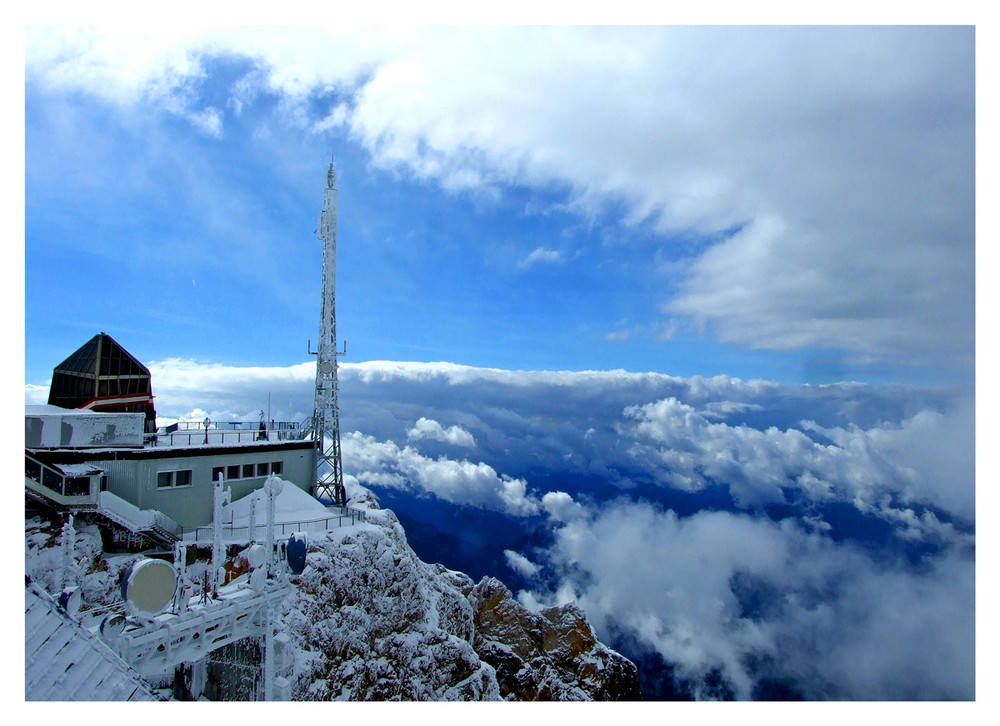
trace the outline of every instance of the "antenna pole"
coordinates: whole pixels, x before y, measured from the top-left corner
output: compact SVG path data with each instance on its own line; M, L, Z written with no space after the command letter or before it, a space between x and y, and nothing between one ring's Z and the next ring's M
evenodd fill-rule
M335 294L338 192L334 165L331 161L328 171L323 210L320 214L317 235L323 243L323 269L322 304L317 355L316 382L312 428L316 453L316 481L314 494L316 498L329 497L335 505L346 507L346 497L343 481L339 419L337 357L344 354L337 351L335 308Z

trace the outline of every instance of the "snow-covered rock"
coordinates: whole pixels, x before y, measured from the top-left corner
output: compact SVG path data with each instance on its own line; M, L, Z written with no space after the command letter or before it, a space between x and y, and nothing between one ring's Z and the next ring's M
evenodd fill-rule
M472 606L455 584L457 574L442 576L442 568L421 562L407 545L404 532L390 510L370 510L367 523L328 532L325 537L311 537L306 569L295 581L296 593L286 601L282 621L295 657L292 679L292 698L303 700L498 700L500 695L494 669L480 660L471 643L474 634Z
M285 603L282 625L296 654L292 678L293 698L307 700L497 700L621 700L641 698L635 668L630 661L598 642L581 609L568 605L533 614L515 601L500 581L486 577L477 585L466 575L420 561L407 543L404 531L390 510L370 510L367 522L311 539L305 572L295 580L296 594Z

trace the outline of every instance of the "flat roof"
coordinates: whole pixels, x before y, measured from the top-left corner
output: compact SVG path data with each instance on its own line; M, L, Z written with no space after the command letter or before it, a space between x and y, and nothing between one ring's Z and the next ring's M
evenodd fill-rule
M130 413L97 411L81 408L65 408L49 404L25 404L25 416L57 415L62 416L73 416L77 415L118 417L123 416L145 416L141 413Z
M292 441L259 441L212 445L182 445L172 446L164 445L158 446L107 448L48 448L30 449L35 453L44 457L48 461L68 463L79 463L101 460L129 460L229 455L243 451L263 452L312 449L316 444L310 440L294 440Z

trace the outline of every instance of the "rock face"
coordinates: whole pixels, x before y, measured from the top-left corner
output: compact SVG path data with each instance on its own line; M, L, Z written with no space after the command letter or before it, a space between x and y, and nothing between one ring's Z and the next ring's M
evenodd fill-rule
M495 668L501 696L509 700L640 700L641 693L635 664L598 641L582 610L571 604L545 609L539 614L531 612L515 601L506 587L495 578L484 578L471 590L470 597L474 610L476 634L473 645L480 658Z
M366 524L332 531L310 541L306 569L295 581L296 593L286 601L278 625L287 635L293 657L291 682L293 700L620 700L640 698L635 665L598 642L582 611L570 604L535 614L518 604L501 582L487 577L477 584L466 575L420 561L407 544L403 530L390 510L371 510Z
M283 622L294 653L292 696L297 700L498 700L499 690L493 668L481 661L471 645L473 634L471 605L440 568L421 562L407 545L401 526L389 510L369 512L369 523L331 532L311 542L305 571L296 579L297 593L285 603Z

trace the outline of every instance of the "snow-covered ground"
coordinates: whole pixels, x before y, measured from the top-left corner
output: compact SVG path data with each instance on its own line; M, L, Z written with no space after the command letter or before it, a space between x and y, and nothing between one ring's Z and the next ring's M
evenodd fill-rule
M638 683L633 664L599 643L579 609L554 608L540 615L526 611L499 582L488 577L478 584L464 574L421 561L409 546L403 529L392 511L378 509L371 494L352 485L353 504L367 508L367 520L310 535L305 571L290 580L294 586L275 614L276 639L282 643L283 674L290 684L290 696L297 700L452 700L638 698ZM108 611L122 609L118 587L124 573L141 555L104 555L97 525L77 522L73 563L67 565L62 544L62 530L42 517L26 520L26 572L49 593L58 593L66 581L80 584L85 604L78 618L93 628ZM329 514L326 508L302 490L286 483L275 498L275 523L308 521ZM236 525L249 523L253 501L258 524L265 522L266 500L261 490L226 507ZM208 565L203 560L187 567L188 578L197 581Z

